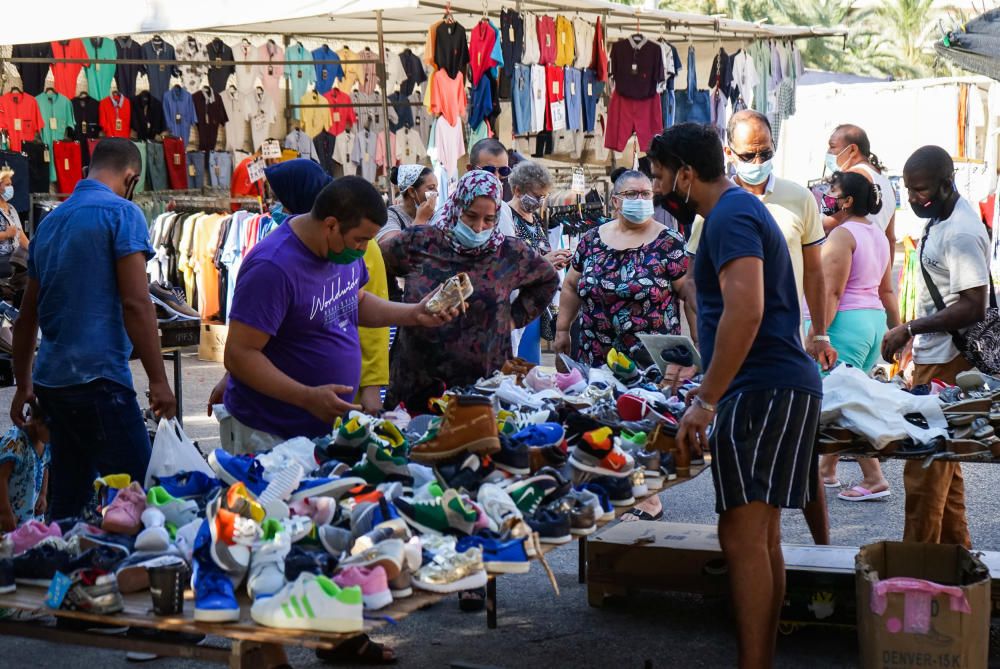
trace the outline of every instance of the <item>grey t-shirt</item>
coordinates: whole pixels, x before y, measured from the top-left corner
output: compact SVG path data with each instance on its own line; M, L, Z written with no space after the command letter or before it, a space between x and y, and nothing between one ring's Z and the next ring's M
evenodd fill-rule
M932 225L918 252L945 305L950 306L958 301L960 292L985 285L990 281L989 267L990 245L988 234L973 205L964 198L960 198L951 216ZM953 343L949 332L916 335L913 349L914 361L918 364L942 364L950 362L960 353ZM926 287L922 272L918 272L917 287L917 317L926 317L939 311Z
M388 232L401 232L411 226L413 221L406 212L400 205L391 205L387 211L387 222L379 231L376 235L376 241L380 241Z

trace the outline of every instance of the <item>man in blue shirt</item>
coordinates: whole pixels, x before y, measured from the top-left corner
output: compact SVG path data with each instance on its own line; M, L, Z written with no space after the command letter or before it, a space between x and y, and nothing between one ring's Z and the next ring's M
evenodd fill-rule
M782 233L763 203L725 178L723 148L713 127L685 122L655 137L648 153L654 174L654 188L682 221L699 214L705 219L693 269L697 292L699 341L705 374L701 387L687 394L689 405L679 428L678 447L711 450L720 542L727 561L737 617L740 667L772 667L779 614L784 596L784 567L780 542L780 508L802 508L816 495L815 452L822 392L818 369L801 344L799 303L789 252ZM716 421L709 438L708 426Z
M19 427L24 424L26 406L37 398L47 416L51 433L50 510L53 518L77 516L92 497L93 479L112 473L127 473L140 482L144 477L152 449L133 386L129 360L134 347L148 376L151 409L159 416L174 417L177 403L168 383L161 355L154 308L149 296L145 270L146 261L153 255L143 214L130 200L141 175L141 156L132 142L119 138L104 138L93 151L88 178L78 183L71 197L45 218L31 242L27 286L13 334L13 357L17 389L11 407L11 418ZM33 371L32 366L39 326L43 335Z

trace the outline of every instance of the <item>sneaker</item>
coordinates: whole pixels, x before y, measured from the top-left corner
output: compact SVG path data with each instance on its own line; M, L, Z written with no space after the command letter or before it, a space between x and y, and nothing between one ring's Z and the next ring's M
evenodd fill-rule
M493 464L499 470L518 476L525 476L530 474L530 448L524 444L516 441L504 434L499 434L501 450L491 456Z
M106 532L131 536L137 535L142 527L141 516L146 507L146 494L138 483L132 482L128 487L120 490L111 503L105 510L102 528Z
M405 543L399 539L388 539L346 558L339 563L338 569L345 569L351 567L359 567L370 568L376 566L381 567L389 579L396 578L402 569L405 558Z
M635 380L639 377L639 372L634 362L625 355L612 348L607 355L607 365L617 379L624 383L629 383Z
M548 509L542 508L535 515L526 517L526 521L533 531L538 533L540 542L558 545L568 543L572 539L570 518L567 514L555 512Z
M101 546L106 546L118 551L124 557L131 555L134 550L135 538L131 536L105 533L94 528L95 531L85 532L80 533L78 540L80 550L86 550Z
M405 457L395 455L376 439L369 442L364 460L352 468L352 475L361 478L366 482L374 485L389 481L399 481L412 486L413 479L408 466L410 461Z
M660 452L660 470L663 476L668 481L676 480L678 475L675 459L672 453L668 452Z
M594 533L597 529L597 514L593 506L579 501L571 493L545 506L548 510L558 513L566 514L570 520L570 533L575 536L586 536Z
M598 486L603 489L612 505L616 507L624 507L633 506L636 501L632 491L632 484L629 477L622 477L600 476L591 480L589 484Z
M538 447L529 447L528 451L529 457L529 465L530 473L535 473L545 467L561 468L568 462L568 454L565 448L565 441L558 446Z
M251 455L231 455L223 449L219 448L207 455L209 464L223 482L228 485L243 483L248 491L257 496L261 495L268 486L268 482L264 477L265 472L262 465Z
M85 568L76 570L70 573L71 584L59 608L101 615L110 615L124 611L124 601L118 588L114 574L110 574L102 570Z
M434 551L432 559L421 567L413 576L412 583L415 587L432 592L443 593L450 593L485 587L488 580L480 548L474 547L458 553L452 543Z
M419 532L428 533L449 533L470 534L473 530L478 514L464 502L457 491L450 489L444 492L442 496L425 501L419 501L403 498L396 501L396 506L400 514L407 523Z
M524 516L532 516L542 504L542 502L560 487L560 483L552 476L539 475L511 484L506 491Z
M183 527L197 518L199 510L197 503L191 500L179 499L172 495L164 486L153 486L146 492L147 508L156 508L162 513L166 524L171 524L176 528Z
M250 550L260 533L260 524L264 518L263 509L248 497L245 486L238 482L213 500L206 510L206 515L211 537L211 557L217 566L228 573L237 574L245 573L249 565L250 557Z
M16 557L28 551L44 539L48 537L62 537L62 531L59 525L54 522L49 525L31 519L6 535L12 542L12 556Z
M145 529L136 537L135 550L145 552L163 552L169 547L171 538L165 526L166 520L164 514L156 507L148 507L141 513L141 520Z
M333 581L342 588L356 586L361 589L364 609L373 611L384 608L392 603L393 598L388 585L388 579L385 571L380 565L369 568L352 566L345 569L334 576Z
M412 447L409 458L418 463L431 463L450 458L466 452L481 454L491 454L501 450L495 418L490 398L472 395L459 395L450 397L441 421L429 431L425 438Z
M186 472L172 476L159 477L153 476L154 483L168 494L174 498L198 498L206 496L222 486L222 482L200 471Z
M523 385L536 393L545 390L550 390L557 387L555 374L542 371L540 367L533 367L525 376L523 380Z
M374 502L363 502L358 504L351 510L350 519L350 531L352 543L378 530L384 529L389 530L393 538L409 538L409 530L405 521L401 518L396 505L383 497Z
M307 517L312 521L314 525L319 527L328 525L337 518L339 507L336 501L330 497L321 496L319 497L308 497L304 499L296 501L289 505L290 512L294 515Z
M285 558L285 579L290 582L295 580L302 574L322 575L331 576L338 566L337 558L322 550L310 550L294 544Z
M505 405L516 408L527 407L538 409L543 406L543 402L530 392L523 387L509 380L505 380L500 385L495 392L495 397Z
M584 485L575 487L569 494L577 503L593 507L595 519L600 522L608 522L615 519L614 508L604 489L599 486L591 486L589 483Z
M604 476L625 477L629 476L634 468L634 459L615 445L610 428L605 427L584 434L582 439L578 442L569 457L569 462L574 468L586 472Z
M565 429L558 423L545 423L530 425L511 436L512 441L531 447L540 447L559 446L562 442L565 436Z
M662 486L664 476L661 471L662 461L661 454L657 451L650 451L639 450L631 452L637 467L641 467L648 483L656 485Z
M556 373L555 378L556 386L565 394L578 394L583 392L587 388L587 383L579 369L574 368L567 373Z
M631 481L633 496L637 498L644 497L649 494L649 488L645 478L645 474L643 469L639 468L632 471L628 478Z
M304 469L296 460L289 460L280 468L268 471L269 483L262 493L257 496L257 500L266 511L267 515L276 519L287 517L289 513L286 502L291 498L292 494L298 491L304 476Z
M123 562L124 558L121 552L110 547L104 546L89 549L81 553L76 557L71 559L67 567L67 573L81 569L85 569L98 570L104 572L112 572Z
M484 565L487 573L513 573L520 574L527 573L530 568L529 558L525 549L525 539L516 539L506 541L474 535L460 538L456 546L457 552L461 553L473 548L478 548L481 552Z
M236 599L233 584L229 576L219 570L203 566L196 561L193 580L195 599L194 620L200 622L220 623L225 622L238 622L241 616L240 607Z
M347 476L331 478L315 478L303 480L290 498L292 503L309 497L320 496L330 497L338 500L358 486L366 484L363 478L355 476Z
M354 541L349 530L339 527L329 526L317 527L317 535L320 543L327 552L334 557L339 558L350 551Z
M151 299L155 305L164 311L170 316L172 320L178 320L201 321L201 315L191 307L175 293L170 289L156 282L149 283L149 291Z
M12 561L15 581L19 584L48 587L56 572L67 573L71 557L68 551L46 545L41 545L30 549L26 552L14 557Z
M318 466L314 456L315 446L312 440L304 437L297 437L277 445L268 451L258 453L254 456L267 473L265 478L272 480L271 472L277 471L291 463L297 463L303 470L307 474L313 471Z
M254 600L276 594L285 584L285 560L291 548L288 534L283 531L280 522L273 520L266 520L262 526L260 539L253 549L247 580L247 593Z
M513 519L522 518L523 514L508 492L496 484L483 484L479 489L477 495L477 501L492 522L494 531L498 531L510 524Z
M621 445L625 450L632 451L639 451L643 450L647 442L648 434L643 431L634 431L623 429L620 435Z
M93 483L98 510L101 511L109 506L113 501L118 492L128 487L132 483L130 474L114 474L96 478Z
M469 493L475 492L483 482L485 472L479 456L475 454L470 454L460 462L448 463L442 463L434 467L434 472L437 480L443 489L452 488Z
M362 590L358 587L342 588L328 577L303 574L272 597L255 601L251 609L251 617L258 624L274 628L297 629L335 633L360 633L364 628L363 607L364 602Z

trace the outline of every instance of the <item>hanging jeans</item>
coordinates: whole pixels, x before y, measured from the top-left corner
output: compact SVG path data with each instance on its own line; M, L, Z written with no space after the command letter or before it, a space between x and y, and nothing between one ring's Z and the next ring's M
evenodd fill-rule
M661 94L661 103L664 129L670 128L674 124L674 120L676 112L676 104L675 93L673 89L668 89Z
M693 46L688 49L687 89L684 94L676 96L676 109L675 122L711 123L712 118L710 93L706 90L698 90L695 51Z

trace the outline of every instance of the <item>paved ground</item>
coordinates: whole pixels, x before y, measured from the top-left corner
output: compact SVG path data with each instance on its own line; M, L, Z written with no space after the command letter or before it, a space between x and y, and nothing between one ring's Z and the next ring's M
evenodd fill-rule
M375 637L396 647L403 667L438 667L460 662L503 667L732 667L735 654L730 618L724 603L695 596L651 594L608 603L602 610L587 606L585 588L577 583L576 549L570 546L549 554L550 563L557 575L562 596L555 597L539 565L527 576L508 576L499 580L499 630L487 631L484 614L461 614L451 598L409 617ZM831 502L832 543L851 546L901 536L903 512L901 464L889 463L885 469L895 494L885 502L855 504ZM807 629L779 639L778 667L857 667L856 637L852 630ZM122 653L58 646L38 641L7 639L2 644L0 667L88 669L129 666ZM965 465L967 495L974 545L979 549L1000 550L1000 499L993 493L1000 480L1000 469L986 464ZM205 450L217 445L214 420L204 416L207 395L221 374L220 364L202 363L189 354L184 359L186 427ZM715 524L712 478L706 474L663 493L666 521ZM786 542L809 543L809 534L800 514L787 512L783 521ZM322 667L310 653L293 652L290 659L295 667ZM856 464L842 463L838 474L844 482L861 478ZM191 661L157 660L156 669L176 669L200 666ZM5 416L11 392L0 393L0 408ZM1000 667L1000 655L993 654L991 665ZM141 370L137 372L137 387L144 388Z

